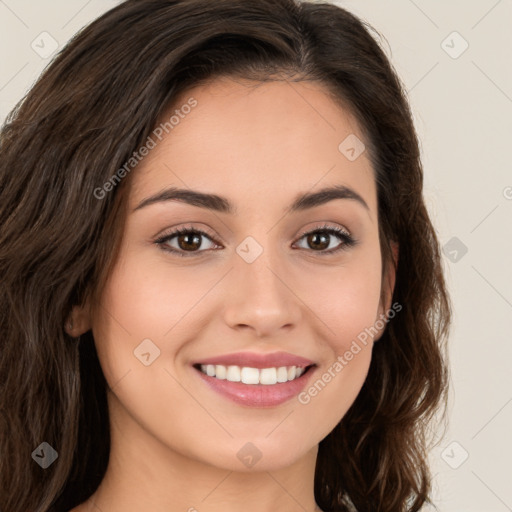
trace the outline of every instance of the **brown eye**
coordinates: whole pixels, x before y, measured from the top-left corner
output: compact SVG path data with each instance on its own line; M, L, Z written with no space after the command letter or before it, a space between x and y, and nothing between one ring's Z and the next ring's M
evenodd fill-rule
M331 235L327 234L324 232L315 232L307 235L307 242L311 248L322 250L326 249L329 245L329 239Z
M326 226L301 234L300 240L305 239L307 247L305 248L318 253L327 255L332 254L344 249L347 249L355 245L357 242L348 232L341 228L333 226ZM336 237L341 243L329 247Z
M163 250L174 253L180 256L192 256L198 253L204 252L204 239L207 239L215 246L210 235L199 229L182 228L174 230L170 233L163 236L154 242L161 246Z
M189 233L183 234L178 235L176 239L178 246L182 249L186 251L192 250L199 249L201 245L201 236L194 233Z

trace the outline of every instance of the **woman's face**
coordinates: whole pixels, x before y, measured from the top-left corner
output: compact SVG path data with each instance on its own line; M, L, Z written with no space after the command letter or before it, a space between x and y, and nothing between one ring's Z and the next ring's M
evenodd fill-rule
M161 447L163 451L229 470L268 470L284 467L316 452L317 444L336 426L359 394L369 367L374 339L367 334L390 305L380 303L382 274L375 181L359 127L349 113L336 106L318 83L274 82L250 86L226 79L189 90L163 120L172 122L153 133L149 151L132 172L128 213L120 255L90 322L103 372L112 391L109 397L111 421L125 431L126 441ZM312 366L297 381L295 367ZM237 378L266 384L233 383ZM177 188L183 194L180 199L171 199ZM338 193L320 191L338 186ZM172 235L179 228L189 233Z

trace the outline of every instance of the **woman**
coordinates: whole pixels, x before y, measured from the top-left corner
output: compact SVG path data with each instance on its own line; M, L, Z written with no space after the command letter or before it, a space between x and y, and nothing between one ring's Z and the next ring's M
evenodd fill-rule
M387 58L362 21L336 5L281 0L126 0L75 35L13 112L2 129L0 147L0 196L1 360L0 509L12 511L228 511L232 510L417 511L430 502L431 478L427 463L428 437L432 419L447 398L447 366L443 350L451 318L441 265L438 241L422 197L422 171L417 138L403 88Z

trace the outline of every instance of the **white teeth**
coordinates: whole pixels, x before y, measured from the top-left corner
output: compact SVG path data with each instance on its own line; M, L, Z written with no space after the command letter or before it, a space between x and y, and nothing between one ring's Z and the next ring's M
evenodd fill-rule
M283 367L279 367L277 370L277 382L281 383L289 381L288 380L288 371L286 367L284 365Z
M216 365L215 370L215 376L219 379L226 379L226 376L227 372L226 367L221 365Z
M241 380L241 372L240 367L236 366L229 366L227 369L226 379L229 381L234 382L240 382Z
M258 369L247 367L243 367L241 370L241 381L245 384L259 384L259 373Z
M265 368L260 370L260 384L268 385L272 385L277 383L277 373L276 368Z
M286 366L265 368L260 369L249 367L241 367L234 365L228 366L207 364L209 365L200 365L201 371L210 377L214 377L223 380L227 380L233 382L241 382L245 384L250 384L273 385L277 383L284 383L295 379L299 377L305 372L305 368L293 366L287 367Z

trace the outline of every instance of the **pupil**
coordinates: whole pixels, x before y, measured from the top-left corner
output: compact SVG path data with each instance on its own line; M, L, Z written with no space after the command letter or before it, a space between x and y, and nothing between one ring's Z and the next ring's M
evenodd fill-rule
M312 240L316 240L318 238L316 237L321 237L324 239L324 243L320 242L321 247L319 248L324 248L328 247L327 235L319 233L315 233L311 235L310 235L309 239L310 243ZM317 243L314 241L312 242L312 246L313 246Z
M198 235L196 234L183 234L185 235L180 235L179 240L180 246L184 249L196 249L199 247L195 247L194 244L200 246L200 240ZM191 238L194 241L187 241ZM185 242L182 244L183 240Z
M200 237L196 234L191 234L189 233L180 235L178 240L180 245L183 249L195 249L199 248L200 244ZM323 249L328 247L328 238L326 234L320 233L315 233L308 236L308 241L312 247Z

